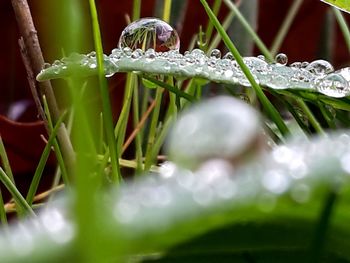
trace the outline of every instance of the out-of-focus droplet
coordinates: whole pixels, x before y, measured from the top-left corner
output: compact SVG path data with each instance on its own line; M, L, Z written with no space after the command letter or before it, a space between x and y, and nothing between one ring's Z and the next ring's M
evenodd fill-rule
M155 18L143 18L128 25L123 31L119 39L118 47L123 48L128 47L133 50L139 49L146 50L152 48L157 52L164 52L172 50L178 50L180 46L180 40L178 35L175 29L165 22L159 19Z
M266 61L266 59L264 55L258 55L257 58L261 60Z
M276 62L280 64L285 65L288 63L288 59L287 55L283 53L280 53L276 55L275 60Z

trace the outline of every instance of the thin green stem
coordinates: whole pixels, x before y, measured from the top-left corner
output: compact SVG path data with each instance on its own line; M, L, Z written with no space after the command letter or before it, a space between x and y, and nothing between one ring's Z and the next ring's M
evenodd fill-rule
M179 89L168 84L153 78L145 75L144 74L143 78L148 80L152 82L169 91L175 94L180 97L184 98L189 101L191 102L195 101L195 99L194 97Z
M211 21L209 19L207 26L207 28L205 34L205 42L207 46L212 36L214 26L213 25ZM212 9L214 14L217 16L219 12L222 2L222 0L215 0L214 4ZM208 50L211 50L209 47Z
M221 36L225 44L235 58L238 64L247 78L251 85L255 91L262 105L267 112L270 117L275 123L278 128L283 135L290 133L287 127L279 113L276 109L267 98L261 88L257 83L249 69L245 64L240 54L235 46L230 39L225 30L220 23L214 14L205 0L200 0L212 22Z
M118 158L121 157L122 151L122 146L124 142L127 124L129 117L132 98L133 92L134 82L134 78L133 73L128 73L126 82L125 87L125 91L122 110L121 111L117 124L114 130L115 135L117 138L117 149L119 154Z
M67 186L69 183L69 179L67 171L63 158L62 153L57 141L56 137L54 137L53 144L55 152L56 157L59 165L63 181ZM51 134L53 130L54 129L51 116L45 96L43 96L43 103L45 112L47 119L48 124L50 131Z
M0 156L3 166L4 169L6 173L10 178L15 185L15 182L11 167L9 162L5 147L2 140L1 133L0 135Z
M11 194L15 201L17 205L19 205L22 210L33 216L35 216L35 213L18 190L11 180L2 168L0 166L0 180Z
M67 114L62 114L59 118L55 126L52 130L50 136L41 156L35 172L30 186L26 197L26 200L29 205L31 205L33 201L44 169L48 158L51 151L51 148L56 137L58 130L64 119L66 115Z
M341 30L343 34L344 38L345 41L349 52L350 54L350 31L346 21L343 16L341 12L341 11L336 8L332 7L333 11L338 23Z
M140 18L141 8L141 0L133 0L133 5L132 20L134 21Z
M4 205L4 203L3 198L1 190L0 191L0 221L3 226L7 226L8 225L6 211Z
M116 141L114 136L112 112L110 99L109 94L108 85L104 74L103 59L103 49L101 41L101 36L100 32L97 12L95 2L94 0L89 0L91 16L92 20L93 34L96 52L97 64L99 84L102 102L103 113L104 119L105 117L104 123L106 128L106 132L107 140L111 158L112 174L112 181L118 182L121 178L118 160L119 155L117 151Z
M172 0L165 0L164 2L163 15L163 19L165 22L169 22L170 20L171 10Z
M271 46L270 51L272 57L276 55L280 48L288 32L290 27L296 16L300 7L303 2L303 0L295 0L289 10L286 17L283 22Z
M325 135L325 133L322 127L315 117L314 116L306 104L302 99L299 98L295 99L295 100L300 108L301 108L304 113L308 119L310 123L314 128L317 133L320 134Z
M152 116L151 121L148 138L146 153L145 158L145 171L149 170L153 162L152 149L155 139L159 117L159 116L161 105L163 90L163 89L158 88L156 92L156 96L155 99L156 103Z
M221 38L220 34L216 33L211 43L208 48L208 52L215 48L217 48L221 40ZM222 25L225 30L229 27L234 17L235 12L231 11L230 12L226 17L224 20Z
M139 115L139 99L138 84L137 77L138 76L134 75L135 80L135 84L133 88L133 124L135 129L139 123L140 120ZM143 155L142 146L142 142L140 134L140 132L138 132L135 137L135 151L137 166L136 170L136 174L139 174L142 170L142 159Z
M274 59L271 55L268 49L255 32L244 17L236 6L229 0L223 0L230 10L234 12L236 16L242 25L249 33L252 37L258 47L266 58L267 60L272 62ZM217 21L218 24L220 24L215 15L213 13L213 16ZM201 0L202 4L205 2ZM210 9L209 5L208 8ZM217 29L219 32L218 28ZM227 36L226 32L225 33Z

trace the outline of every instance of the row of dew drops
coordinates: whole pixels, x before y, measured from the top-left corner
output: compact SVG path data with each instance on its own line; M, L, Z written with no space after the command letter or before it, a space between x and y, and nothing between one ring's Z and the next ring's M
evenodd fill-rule
M145 18L132 23L126 27L120 36L118 47L108 56L104 54L104 60L106 76L110 77L117 72L128 71L140 71L149 73L174 75L181 78L198 77L222 83L239 84L249 87L249 82L234 59L233 55L229 52L222 56L220 49L213 49L207 56L202 50L198 49L187 51L183 54L179 54L180 40L175 30L163 21L153 18ZM331 97L344 97L350 95L350 68L345 68L335 71L333 66L326 60L316 60L312 62L294 62L288 66L288 56L280 52L275 58L274 62L268 63L263 55L256 57L245 57L244 61L259 84L275 89L304 89L319 92ZM68 69L71 64L78 64L81 69L96 71L97 65L95 51L86 55L74 54L61 60L56 60L52 65L46 64L43 74L49 69L51 73L58 75Z

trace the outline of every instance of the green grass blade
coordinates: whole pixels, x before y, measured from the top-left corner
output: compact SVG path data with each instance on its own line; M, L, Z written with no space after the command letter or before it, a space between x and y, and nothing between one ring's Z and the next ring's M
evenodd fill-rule
M0 221L3 226L7 226L8 223L7 220L6 210L5 210L3 198L1 191L0 189Z
M93 31L93 35L95 44L97 63L99 84L102 102L103 111L103 115L105 119L104 122L106 128L106 132L107 140L111 158L112 172L112 180L118 182L121 178L118 160L118 156L115 137L114 136L113 121L111 105L107 81L104 74L103 57L103 50L101 40L101 35L99 27L98 17L95 2L94 0L89 0Z
M279 113L276 109L267 98L263 92L261 88L257 83L254 77L245 64L241 56L235 46L232 42L224 29L214 14L205 0L200 0L213 24L221 36L225 44L234 57L241 68L243 72L251 84L264 108L270 117L274 122L283 135L290 133L287 127Z
M349 52L350 54L350 31L346 21L343 16L341 12L338 9L334 8L333 7L333 11L338 23L341 30L343 34L344 38L345 41Z
M145 168L144 166L145 172L149 170L153 162L152 149L154 144L159 118L160 111L162 99L163 89L158 88L156 92L156 96L155 98L156 104L154 109L153 110L150 126L149 134L148 136L147 147L145 157Z
M133 5L132 20L134 21L140 18L141 8L141 0L133 0Z
M196 99L192 96L181 90L168 84L153 78L145 75L144 74L143 78L148 80L153 83L154 83L163 88L177 95L178 96L183 98L191 102L195 101Z
M63 158L61 151L56 138L54 138L53 143L54 148L56 157L59 165L61 174L62 176L63 182L67 185L69 184L69 180L67 171ZM51 116L46 99L45 95L43 98L44 109L47 117L47 118L50 131L52 134L53 129L54 129Z
M61 115L51 133L47 143L45 147L41 156L35 172L30 186L26 197L26 202L30 205L32 204L35 195L46 163L51 151L51 147L52 147L57 134L57 132L64 119L66 115L67 114L62 114L64 115Z
M15 182L11 167L9 162L5 147L2 140L1 133L0 135L0 158L2 162L3 166L4 169L6 173L15 185Z
M0 166L0 180L11 194L15 201L17 205L19 205L22 210L33 216L35 216L35 213L18 190L11 180L2 168Z

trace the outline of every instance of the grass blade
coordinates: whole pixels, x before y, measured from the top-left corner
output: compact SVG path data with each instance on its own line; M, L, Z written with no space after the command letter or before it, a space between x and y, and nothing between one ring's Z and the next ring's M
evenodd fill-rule
M33 216L35 216L35 213L18 190L11 180L2 168L0 166L0 180L11 194L15 201L17 205L19 205L22 210Z
M30 205L32 204L35 195L46 163L50 153L59 128L63 121L66 115L67 114L62 114L64 115L61 115L51 133L47 143L40 158L38 165L35 172L29 189L26 198L26 202Z
M113 121L111 105L109 94L108 85L104 74L103 59L103 50L101 40L101 35L99 27L98 17L95 2L94 0L89 0L93 31L93 35L95 44L97 63L99 84L102 102L104 122L106 128L106 132L107 140L111 158L112 172L112 178L115 182L119 181L121 177L120 173L118 156L115 137L114 136Z
M263 92L261 88L257 83L254 77L245 64L241 56L235 46L232 42L224 29L210 8L208 4L205 0L200 0L213 24L221 36L225 44L234 57L241 68L243 72L251 84L264 108L267 112L270 117L275 123L278 128L283 135L290 133L287 127L279 113L276 109L267 98Z

